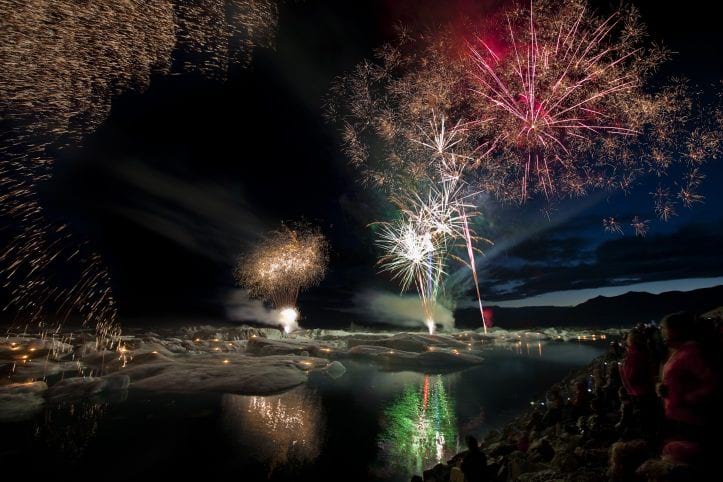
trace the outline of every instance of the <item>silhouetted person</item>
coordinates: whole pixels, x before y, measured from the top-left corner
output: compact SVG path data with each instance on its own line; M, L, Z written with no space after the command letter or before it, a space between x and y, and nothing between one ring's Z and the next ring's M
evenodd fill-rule
M585 415L589 412L590 394L588 390L587 385L584 381L580 380L573 384L574 390L569 405L572 410L572 416L576 419L581 416Z
M561 421L562 415L562 410L564 403L559 388L553 386L546 394L546 411L541 421L543 427L548 427L556 424Z
M680 312L665 317L662 322L662 336L670 352L669 357L662 369L662 380L657 389L657 393L663 400L665 416L669 426L667 431L678 440L699 440L705 437L706 423L713 418L714 403L718 380L712 363L706 359L701 346L694 338L697 319L693 314Z
M480 450L477 439L472 436L466 436L466 443L469 451L465 454L461 465L461 469L465 477L465 482L481 482L487 480L487 462L485 454Z
M523 431L518 434L517 443L517 450L518 450L524 453L528 451L530 444L530 439L528 431Z
M607 370L607 380L603 388L603 395L609 408L617 408L619 401L618 393L622 383L618 362L613 362L608 363Z
M633 401L627 392L624 387L620 387L618 395L620 402L619 413L620 411L620 417L618 422L615 426L615 428L620 434L622 439L625 440L630 439L634 433L635 426Z

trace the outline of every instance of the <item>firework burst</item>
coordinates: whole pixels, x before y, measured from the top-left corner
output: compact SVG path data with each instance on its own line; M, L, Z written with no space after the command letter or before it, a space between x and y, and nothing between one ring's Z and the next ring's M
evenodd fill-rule
M636 236L641 237L645 237L649 229L650 220L645 220L639 217L640 216L635 216L632 220L630 225L633 229Z
M328 242L320 231L304 224L299 224L292 227L284 225L278 230L268 234L265 239L240 258L235 271L235 276L239 284L248 289L251 296L268 301L279 311L280 321L284 327L295 325L298 315L295 305L300 292L319 283L326 271L328 263Z
M391 193L414 190L431 179L439 179L440 168L457 172L475 151L468 136L470 125L462 118L454 114L464 109L465 75L462 63L450 61L455 55L451 50L451 42L447 37L436 32L420 39L411 36L401 28L398 44L381 46L376 52L374 60L361 63L354 71L337 79L332 87L327 104L326 115L340 124L344 150L352 165L357 168L365 185L383 189Z
M659 186L654 193L651 193L654 199L654 205L656 214L662 221L667 222L672 217L677 215L676 208L675 210L676 202L672 200L669 188Z
M471 63L473 114L486 122L479 123L479 134L492 147L487 158L482 160L486 171L495 179L491 184L501 198L513 195L522 202L540 192L548 199L558 195L580 195L592 188L626 188L638 167L622 152L649 129L669 120L657 115L667 99L649 95L644 89L650 75L667 57L666 51L646 45L645 29L640 23L636 10L629 8L618 10L606 17L597 16L583 1L554 2L542 0L505 11L487 25L483 25L469 44Z
M605 231L610 233L614 233L623 234L623 230L621 225L618 220L614 217L608 217L603 219L603 226Z
M394 191L415 189L443 165L461 171L467 183L501 201L522 203L536 196L552 202L560 198L584 196L593 191L630 191L644 175L667 179L680 188L679 199L688 206L703 200L697 192L700 182L676 182L673 173L686 172L691 179L703 163L719 156L721 149L721 109L703 104L701 95L680 79L664 87L653 85L652 76L670 54L650 42L636 8L626 6L603 16L591 9L584 0L555 1L541 0L522 5L516 4L471 25L463 35L454 24L414 36L402 30L397 43L381 47L373 58L339 79L331 90L329 115L341 124L345 150L365 183Z
M434 325L434 308L441 290L450 258L468 264L455 254L455 248L465 246L469 257L469 264L476 276L474 265L474 242L481 239L474 234L469 226L468 217L476 214L470 210L475 207L468 201L470 195L465 196L461 185L457 176L449 176L439 183L440 187L435 184L429 186L427 196L423 198L416 193L402 197L392 197L400 212L400 217L396 221L376 223L380 226L377 243L384 253L379 261L381 271L391 273L393 279L399 280L403 291L415 286L421 300L425 317L425 323L432 333Z

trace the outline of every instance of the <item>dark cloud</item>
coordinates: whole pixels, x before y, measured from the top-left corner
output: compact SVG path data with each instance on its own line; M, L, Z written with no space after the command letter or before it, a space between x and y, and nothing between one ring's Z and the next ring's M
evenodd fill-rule
M561 238L558 233L551 231L547 231L531 238L514 247L509 253L513 257L519 258L527 262L532 263L548 265L554 265L562 263L568 265L573 264L580 264L585 260L590 258L591 252L590 240L579 236L573 236L565 238Z
M686 278L720 276L723 272L723 260L720 256L720 248L723 244L723 220L709 224L688 224L669 234L658 234L644 238L626 237L605 241L596 245L592 240L580 237L561 238L554 232L543 233L517 245L485 266L485 275L481 281L483 291L494 295L497 300L522 298L553 291L622 285L631 283Z

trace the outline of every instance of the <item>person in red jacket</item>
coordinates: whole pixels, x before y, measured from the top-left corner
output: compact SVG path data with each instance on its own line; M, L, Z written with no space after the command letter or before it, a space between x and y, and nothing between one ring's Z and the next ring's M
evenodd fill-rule
M635 399L646 397L654 394L655 386L655 372L653 366L653 359L647 344L647 340L644 333L636 329L632 329L628 334L626 341L626 352L624 360L619 366L619 370L622 382L628 394Z
M714 418L715 401L718 388L718 377L713 363L707 359L701 344L694 339L696 318L693 314L679 312L665 317L662 322L662 336L670 352L669 357L662 370L662 379L657 388L657 393L663 400L665 416L676 439L693 440L704 438L707 424Z
M623 424L630 433L636 433L647 440L653 440L657 435L657 428L660 410L658 401L655 395L655 384L658 370L649 345L649 337L644 329L635 328L628 333L626 347L626 354L623 361L619 366L619 372L622 383L629 397L630 410L633 415Z

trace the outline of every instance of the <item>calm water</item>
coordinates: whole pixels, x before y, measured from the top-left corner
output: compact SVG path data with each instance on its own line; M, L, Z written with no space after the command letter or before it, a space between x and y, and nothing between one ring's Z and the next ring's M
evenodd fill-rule
M57 480L93 477L116 480L165 480L178 477L208 480L384 480L403 481L457 452L466 434L481 436L492 429L502 426L544 393L547 387L600 354L605 347L579 343L554 343L507 349L498 348L487 351L485 365L450 374L425 374L410 372L385 372L370 364L346 362L347 374L336 380L314 375L308 384L278 396L254 397L233 395L155 396L133 392L112 398L48 406L37 421L0 425L0 461L4 467L21 467L28 480L51 475Z

